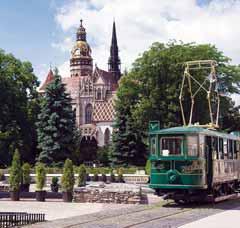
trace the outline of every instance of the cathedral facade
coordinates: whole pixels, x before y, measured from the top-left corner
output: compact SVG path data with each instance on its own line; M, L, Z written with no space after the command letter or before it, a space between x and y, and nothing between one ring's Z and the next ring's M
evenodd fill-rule
M70 67L70 71L68 77L62 77L62 81L65 85L67 91L70 95L72 99L72 106L75 111L76 117L76 123L82 134L83 140L96 140L97 145L101 147L109 143L111 139L112 129L115 114L114 107L114 100L116 95L116 91L118 87L118 82L121 76L120 65L120 61L117 40L115 22L113 23L112 36L110 51L110 56L108 60L108 70L106 71L97 67L97 65L93 66L93 60L91 54L91 48L87 41L87 35L81 19L79 28L77 29L76 40L71 52ZM39 93L43 93L46 87L54 78L53 72L50 70L45 81L39 89Z

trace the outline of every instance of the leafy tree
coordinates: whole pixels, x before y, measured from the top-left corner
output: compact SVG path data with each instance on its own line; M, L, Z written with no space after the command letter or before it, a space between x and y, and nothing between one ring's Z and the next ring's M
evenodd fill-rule
M218 64L217 73L223 87L227 95L234 93L239 93L240 79L240 67L230 65L230 59L227 57L213 45L206 44L198 45L194 43L186 43L171 41L167 44L159 43L154 43L149 50L145 51L134 63L130 72L122 77L120 81L120 85L117 93L116 110L116 118L113 137L113 157L112 159L115 164L126 164L130 163L134 164L138 159L139 150L136 148L139 143L146 144L146 135L148 124L150 120L159 120L162 128L172 127L182 125L182 121L179 103L179 97L181 84L184 68L184 62L189 61L207 59L216 60ZM239 123L240 119L238 108L234 107L234 103L229 96L221 98L221 124L224 128L233 129L236 121ZM208 108L207 99L201 99L207 95L201 92L195 102L195 108L193 118L193 122L198 122L205 123L209 122ZM195 75L199 81L203 81L210 73L205 70L197 71ZM185 98L184 102L185 110L189 110L190 104L190 100ZM146 146L141 153L147 155ZM144 147L140 146L140 149Z
M10 185L10 189L13 191L19 191L20 187L21 179L21 166L20 155L17 149L16 149L13 157L12 164L10 170L10 177L9 181Z
M37 118L37 114L39 110L39 103L37 89L39 84L35 75L34 75L32 66L30 62L22 62L14 57L13 55L4 53L4 51L0 49L0 127L0 166L6 166L10 164L15 149L18 148L22 159L24 161L33 163L36 155L36 136L35 123Z
M46 89L46 92L41 104L41 111L38 117L39 120L37 124L38 142L38 146L41 151L39 155L38 160L46 164L61 163L61 165L66 158L71 157L76 148L75 147L76 134L75 119L75 115L71 105L71 100L70 95L66 93L64 84L62 83L61 78L56 68L53 82L48 85Z

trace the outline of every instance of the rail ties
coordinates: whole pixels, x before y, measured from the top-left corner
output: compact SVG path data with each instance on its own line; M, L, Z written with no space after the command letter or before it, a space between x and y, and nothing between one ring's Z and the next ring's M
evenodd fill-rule
M40 213L36 214L37 213L16 212L0 212L0 228L6 228L10 227L21 226L45 221L45 214Z

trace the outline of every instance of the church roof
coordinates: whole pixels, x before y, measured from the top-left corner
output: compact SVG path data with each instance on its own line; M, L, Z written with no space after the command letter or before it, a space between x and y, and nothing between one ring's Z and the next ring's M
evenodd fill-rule
M114 107L114 102L115 94L114 94L110 96L109 97L107 100L103 101L96 101L94 102L93 115L93 121L96 122L110 122L114 121L115 112Z
M62 77L62 83L66 85L65 86L67 93L69 93L72 99L76 99L79 94L81 78L79 77Z
M117 85L118 85L114 76L113 73L103 70L97 67L95 69L94 75L96 79L95 78L95 83L99 77L101 77L105 85L110 85L112 91L115 91L117 89Z
M54 75L52 70L50 69L47 76L45 80L39 88L38 91L39 89L39 93L41 93L45 92L45 90L48 84L52 82L54 79Z

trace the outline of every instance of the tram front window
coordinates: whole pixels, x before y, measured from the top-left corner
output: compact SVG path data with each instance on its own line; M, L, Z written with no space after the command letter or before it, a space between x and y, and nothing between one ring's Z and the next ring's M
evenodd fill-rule
M162 154L163 156L176 155L181 155L182 153L182 138L180 137L163 137L165 138L161 138L161 148Z

